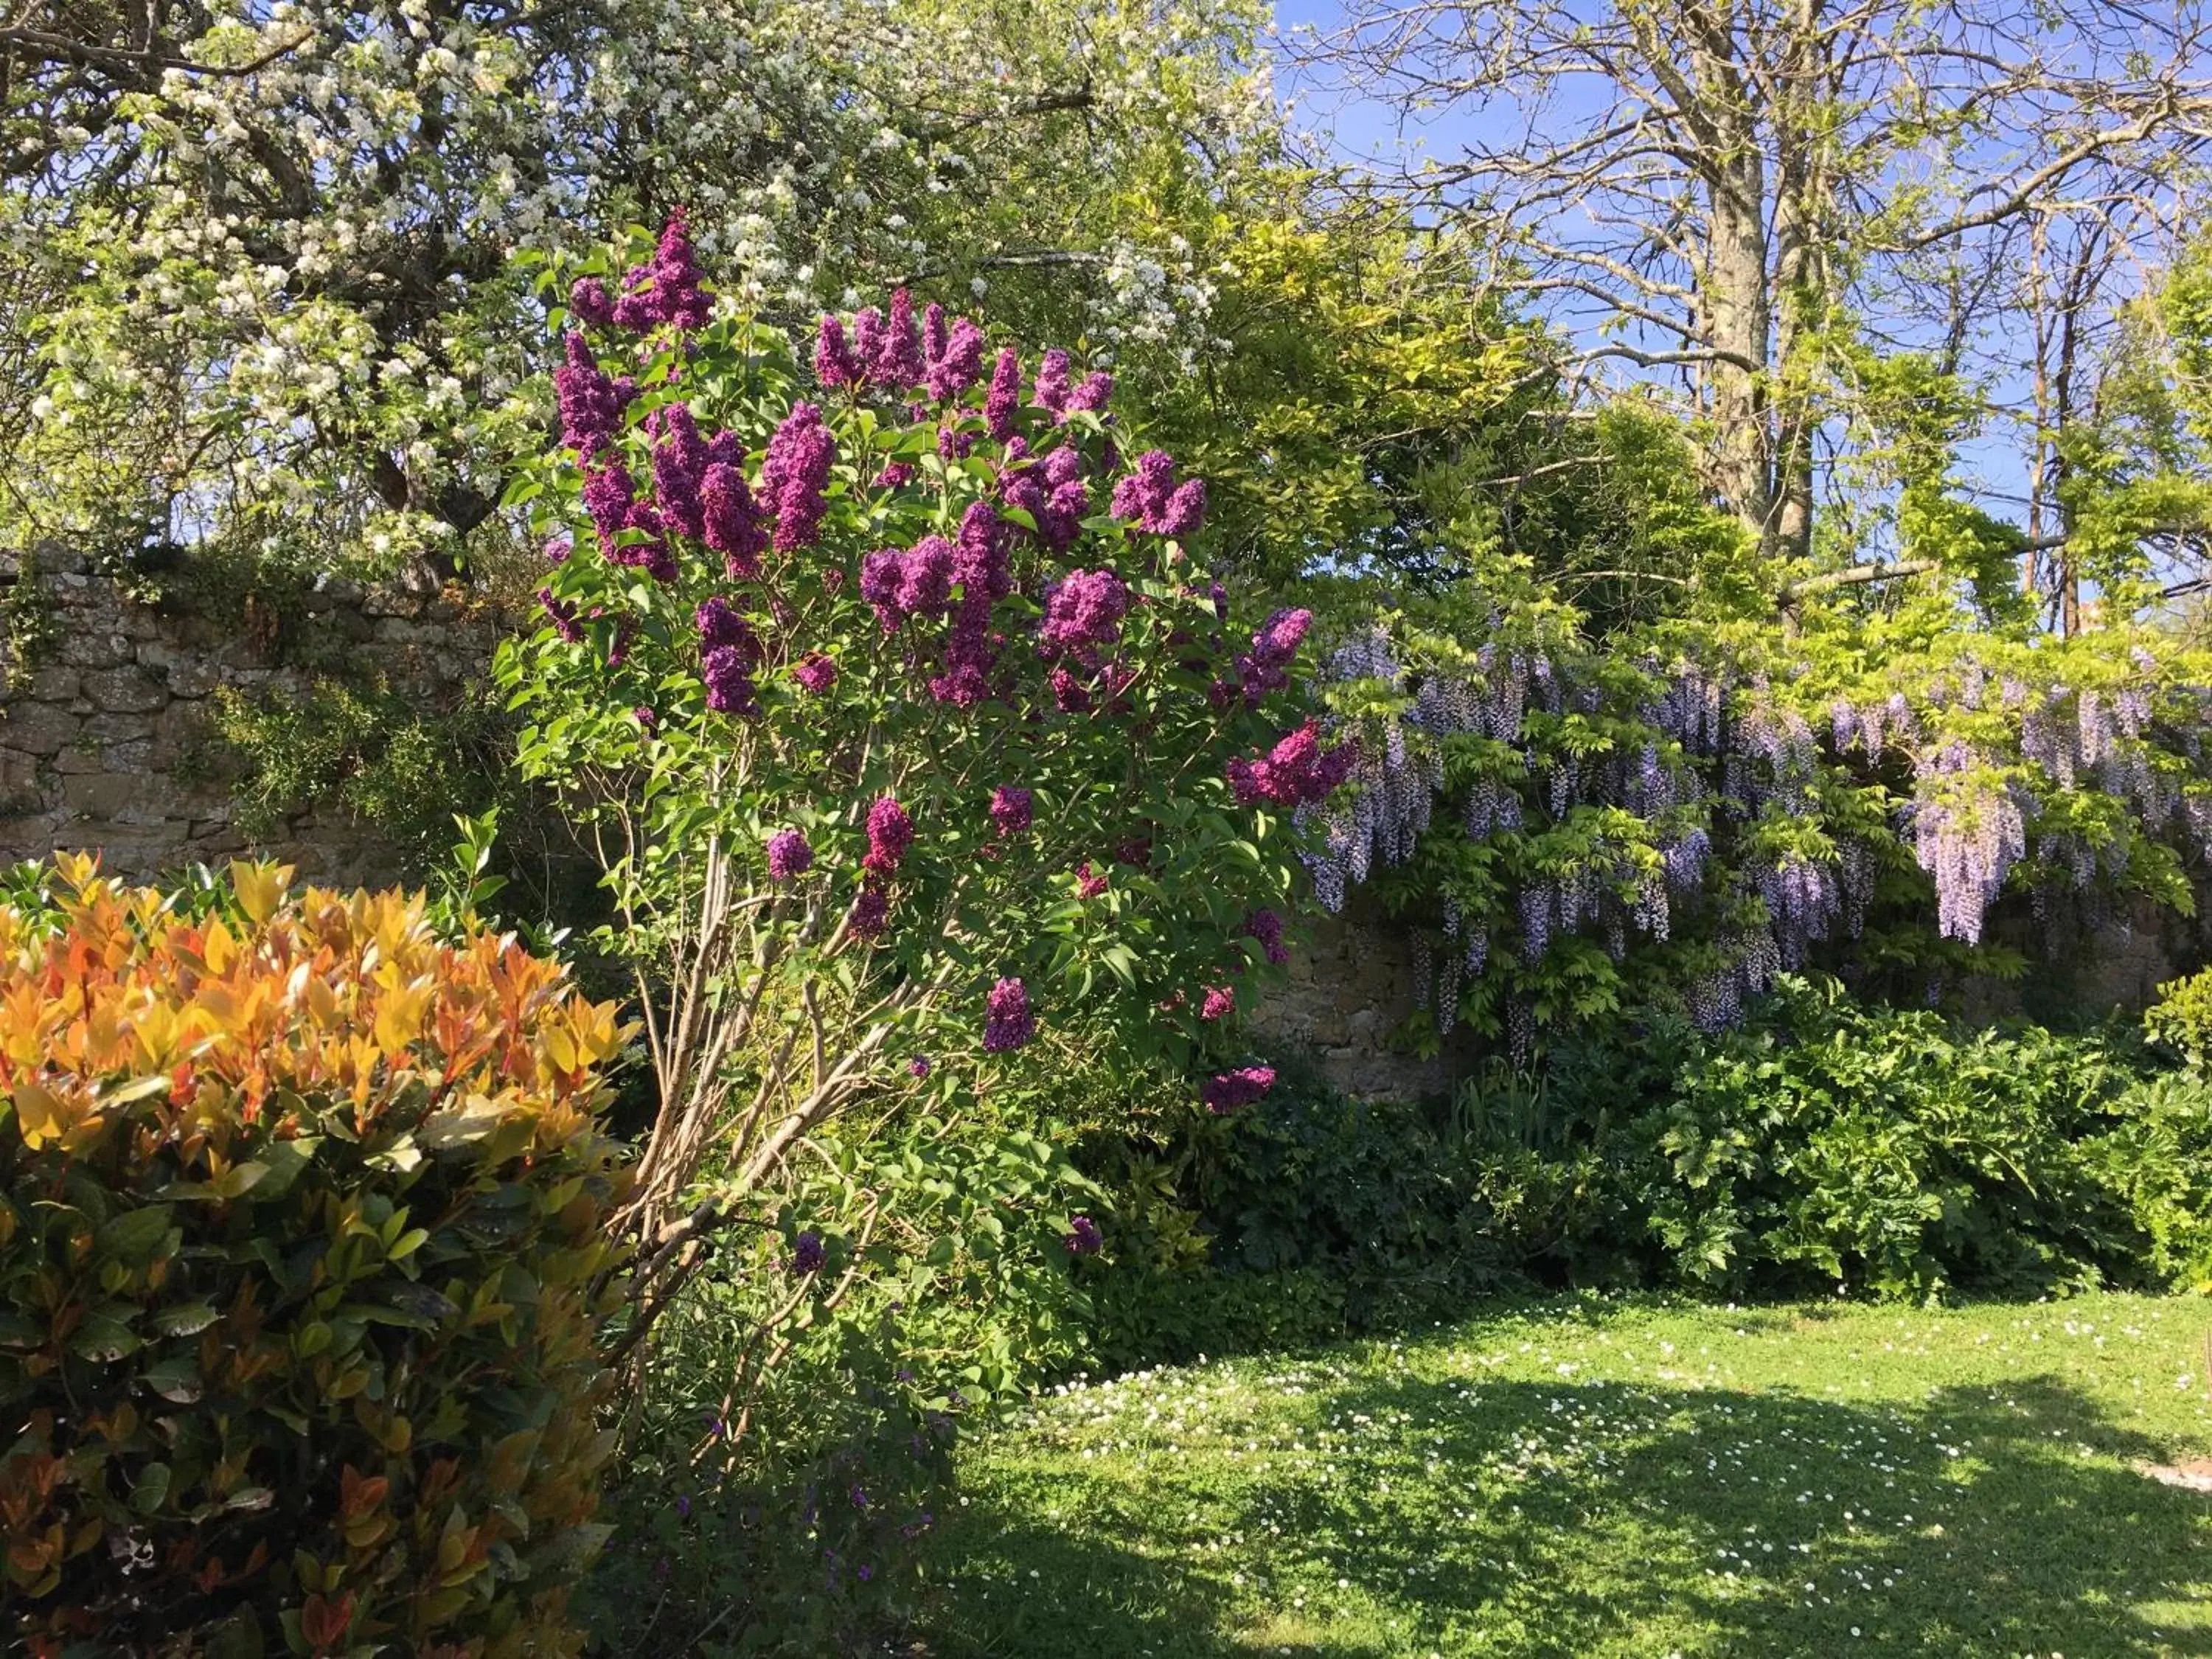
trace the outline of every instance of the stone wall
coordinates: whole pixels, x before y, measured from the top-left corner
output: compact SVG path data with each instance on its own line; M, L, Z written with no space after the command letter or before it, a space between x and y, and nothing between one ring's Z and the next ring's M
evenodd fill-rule
M1332 1083L1349 1094L1370 1097L1418 1097L1447 1091L1458 1074L1451 1053L1427 1060L1393 1049L1391 1035L1413 1011L1415 980L1412 951L1406 941L1386 932L1355 903L1344 916L1321 919L1310 939L1292 954L1286 983L1279 986L1250 1017L1250 1030L1262 1051L1271 1042L1310 1047Z
M0 696L0 863L40 856L59 848L99 849L111 870L135 877L254 851L273 854L315 879L371 885L394 880L402 865L397 848L339 809L300 811L252 845L234 824L228 774L213 736L211 699L219 688L304 696L313 678L300 663L338 661L386 678L392 690L424 708L450 708L488 668L496 624L472 608L437 595L336 583L230 617L198 614L181 605L142 605L70 551L48 546L34 555L29 592L13 559L0 563L10 611L31 622L44 641L25 672L0 648L0 671L15 688Z
M216 617L181 605L144 606L67 551L47 548L35 559L32 592L18 596L19 572L0 561L0 592L46 622L46 645L15 690L0 696L0 864L65 848L99 848L111 870L142 878L185 864L265 851L332 884L384 884L401 876L400 851L339 808L307 809L253 843L239 829L209 707L218 688L304 696L313 678L302 662L339 662L386 683L424 710L453 707L486 672L500 625L480 607L440 595L332 583L289 600L282 611ZM1410 950L1355 905L1346 918L1322 920L1309 945L1294 953L1288 980L1251 1017L1257 1045L1310 1046L1334 1083L1353 1094L1417 1096L1447 1091L1464 1070L1465 1056L1452 1050L1430 1061L1395 1051L1391 1036L1412 1009L1414 977ZM2212 902L2193 921L2142 909L2113 923L2039 976L2053 1000L2092 1012L2144 1006L2160 981L2212 951ZM1988 983L1962 988L1970 1012L1985 1018L2035 1006L2033 986ZM2010 942L2035 955L2026 931ZM0 644L0 671L17 678Z

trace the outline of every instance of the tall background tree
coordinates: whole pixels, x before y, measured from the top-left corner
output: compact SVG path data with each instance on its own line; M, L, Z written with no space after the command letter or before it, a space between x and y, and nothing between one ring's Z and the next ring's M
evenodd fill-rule
M2057 595L2057 621L2078 626L2083 570L2069 553L2064 428L2096 400L2090 380L2141 271L2172 256L2212 123L2212 58L2202 7L1921 6L1901 0L1622 0L1595 4L1356 1L1311 46L1322 73L1434 131L1437 154L1385 163L1377 184L1496 228L1485 283L1531 300L1562 326L1562 368L1577 378L1624 368L1695 420L1705 482L1777 562L1848 568L1888 550L1913 569L2018 555L2027 581ZM2196 529L2158 523L2145 536Z
M826 0L603 0L548 8L483 0L88 6L22 0L0 33L0 356L12 368L0 391L0 540L68 535L125 556L144 544L218 543L312 565L417 559L447 569L497 532L494 511L508 459L536 441L544 411L523 392L541 364L542 325L508 261L518 250L556 251L681 205L717 269L738 269L740 301L793 317L901 278L969 301L994 287L1045 289L1051 331L1094 350L1191 350L1203 342L1209 283L1172 227L1273 141L1272 107L1251 50L1261 9L1243 0L1166 8L1140 0L1056 0L1040 7L945 0L888 9Z

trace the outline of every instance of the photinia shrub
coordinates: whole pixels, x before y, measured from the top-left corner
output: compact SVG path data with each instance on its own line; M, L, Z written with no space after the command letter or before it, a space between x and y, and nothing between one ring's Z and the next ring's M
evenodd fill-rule
M757 1188L813 1128L856 1101L934 1100L1121 1054L1213 1070L1239 987L1280 956L1281 910L1295 872L1288 815L1340 782L1351 756L1275 711L1310 620L1303 611L1240 623L1196 553L1206 495L1164 453L1127 453L1109 407L1112 380L1054 349L1029 361L902 292L850 318L823 317L805 363L775 328L730 314L703 289L678 218L613 282L589 273L550 289L565 336L558 447L511 490L549 539L543 628L505 648L497 672L526 719L520 759L595 838L618 914L598 944L635 970L660 1099L634 1202L637 1218L665 1218L710 1158L738 1194Z
M595 1126L599 1066L624 1040L611 1006L585 1002L555 965L489 934L441 944L415 899L287 890L285 871L237 865L224 901L191 918L160 893L100 879L88 860L64 857L0 908L0 1525L10 1650L37 1653L555 1654L576 1650L564 1602L606 1531L592 1521L611 1439L596 1420L612 1380L598 1343L622 1260L605 1226L624 1180Z

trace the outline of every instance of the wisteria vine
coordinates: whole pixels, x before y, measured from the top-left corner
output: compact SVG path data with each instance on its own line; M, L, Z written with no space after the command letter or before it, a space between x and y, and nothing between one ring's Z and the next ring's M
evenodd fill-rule
M1334 914L1380 872L1387 907L1414 921L1416 1000L1443 1036L1476 1006L1524 1059L1536 1028L1572 1015L1589 944L1618 965L1639 945L1666 951L1686 1013L1706 1030L1732 1024L1777 976L1863 933L1886 872L1918 871L1932 888L1934 935L1955 947L1978 945L2002 893L2025 890L2043 920L2059 894L2130 886L2174 899L2185 859L2212 859L2212 792L2201 740L2212 703L2185 653L2115 640L2052 662L2048 678L1996 669L1968 646L1915 683L1816 695L1818 675L1804 664L1745 665L1591 647L1571 634L1509 642L1506 619L1492 612L1485 644L1400 642L1379 625L1352 634L1328 656L1321 685L1352 756L1348 789L1299 811L1312 848L1304 855L1321 908ZM2069 684L2085 662L2100 683ZM2035 655L1997 641L1990 655Z

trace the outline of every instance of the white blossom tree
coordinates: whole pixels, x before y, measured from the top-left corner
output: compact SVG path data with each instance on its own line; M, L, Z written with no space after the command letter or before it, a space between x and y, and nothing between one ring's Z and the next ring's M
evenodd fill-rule
M531 378L543 331L508 264L517 249L557 251L681 204L717 270L743 271L732 303L800 315L860 287L910 279L968 301L998 282L1040 289L1060 337L1190 350L1204 339L1207 276L1176 231L1273 131L1267 77L1253 67L1261 12L1250 0L1065 0L1014 9L981 0L280 0L117 5L17 0L0 32L0 440L8 445L0 535L17 545L48 535L177 544L214 538L325 568L348 553L450 562L493 514L507 458L535 438L543 415L514 395Z

